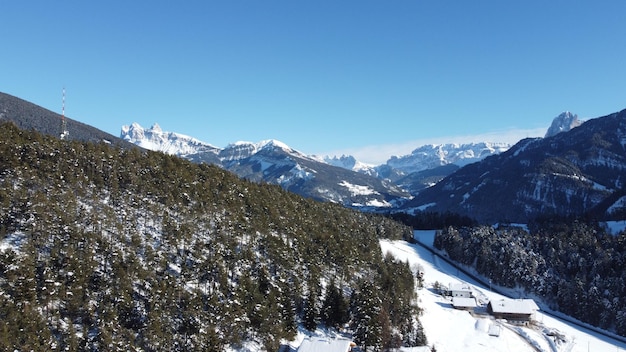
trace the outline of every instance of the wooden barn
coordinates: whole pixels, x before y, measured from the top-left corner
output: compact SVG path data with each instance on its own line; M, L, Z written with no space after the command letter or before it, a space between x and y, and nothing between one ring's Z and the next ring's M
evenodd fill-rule
M472 297L460 297L456 296L452 298L452 306L456 309L462 310L473 311L477 306L476 299Z
M488 312L493 315L496 319L504 319L511 324L526 325L533 319L536 312L539 308L532 299L519 299L515 300L507 299L495 301L490 301L487 308Z

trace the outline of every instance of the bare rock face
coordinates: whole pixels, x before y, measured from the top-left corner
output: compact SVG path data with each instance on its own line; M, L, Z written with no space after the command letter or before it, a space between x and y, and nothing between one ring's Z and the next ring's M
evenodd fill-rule
M577 115L567 111L562 113L554 119L544 138L550 137L562 132L566 132L572 129L581 125L584 121L579 120Z

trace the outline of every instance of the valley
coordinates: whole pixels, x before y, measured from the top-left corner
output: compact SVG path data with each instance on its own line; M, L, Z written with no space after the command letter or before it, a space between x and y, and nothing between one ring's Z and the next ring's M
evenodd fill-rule
M423 268L425 287L418 290L420 305L424 311L421 319L430 345L435 346L438 351L532 351L558 352L617 351L626 348L626 341L621 337L615 336L608 332L599 333L592 328L586 329L567 320L556 318L554 312L544 312L542 307L535 315L536 322L532 328L519 327L502 323L499 337L489 335L488 327L497 323L490 317L482 314L474 315L453 308L449 299L444 298L433 290L433 285L437 282L446 285L453 283L466 283L476 290L478 300L483 302L500 300L507 298L519 298L520 292L510 291L505 295L493 291L487 286L464 274L456 267L432 254L427 247L433 250L434 231L415 231L415 237L421 244L413 244L403 241L381 241L382 252L389 252L402 261L408 261L411 268Z

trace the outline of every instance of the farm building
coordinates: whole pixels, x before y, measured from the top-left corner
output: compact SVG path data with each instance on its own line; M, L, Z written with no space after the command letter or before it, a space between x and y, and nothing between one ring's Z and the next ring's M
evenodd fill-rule
M532 299L527 299L507 300L503 299L503 300L489 302L487 309L489 313L493 315L497 319L504 319L513 324L524 325L528 324L534 317L535 312L540 309Z
M472 297L460 297L456 296L452 298L452 306L457 309L464 310L472 311L473 309L477 307L476 299Z
M449 288L445 294L449 296L456 297L464 297L469 298L473 296L471 287L467 284L457 283L451 283L449 287Z
M316 338L313 337L304 339L297 351L298 352L350 352L354 346L356 348L356 344L350 340L341 338L334 339L330 338Z

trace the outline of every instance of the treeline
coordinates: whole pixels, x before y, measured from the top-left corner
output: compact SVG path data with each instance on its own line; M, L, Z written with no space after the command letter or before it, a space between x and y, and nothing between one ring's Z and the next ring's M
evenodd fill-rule
M176 157L134 148L122 149L108 145L62 141L33 132L20 130L10 123L0 125L0 239L6 248L0 252L0 350L69 351L219 351L255 340L269 351L277 351L281 340L294 338L298 324L338 326L349 322L361 341L372 346L369 350L381 350L401 344L412 346L426 343L419 323L411 269L382 255L379 244L380 238L411 238L412 229L384 217L353 211L334 204L315 202L290 193L277 186L252 184L216 167L188 162ZM371 342L358 331L368 326L369 331L381 331ZM362 314L371 308L375 314Z
M457 227L474 226L478 224L475 220L469 217L450 212L439 213L440 212L417 211L413 214L398 212L387 214L387 216L406 225L411 227L416 230L425 230L445 228L451 226Z
M451 259L474 268L500 286L512 288L521 288L526 292L538 295L554 309L601 328L614 331L622 336L626 336L626 273L623 269L626 261L626 233L615 235L608 234L594 223L572 220L546 219L529 224L528 231L516 226L502 226L495 228L488 226L449 228L436 233L434 246L447 252Z

